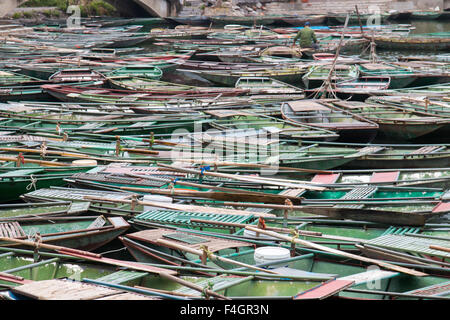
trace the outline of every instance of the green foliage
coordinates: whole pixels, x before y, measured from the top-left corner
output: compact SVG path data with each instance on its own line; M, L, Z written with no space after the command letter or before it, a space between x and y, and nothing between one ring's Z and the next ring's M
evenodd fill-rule
M56 9L52 10L46 10L42 12L45 16L49 18L52 17L60 17L62 14L63 13L59 10Z
M15 12L12 16L13 19L18 19L22 18L23 14L22 16L22 12Z
M68 5L72 4L73 1L63 0L30 0L20 6L23 7L58 7L59 9L64 11L67 10Z
M113 6L106 2L101 0L95 0L91 2L84 6L80 6L81 10L81 14L83 17L90 16L111 16L115 14L116 10Z
M45 16L50 17L54 16L58 17L67 11L68 6L73 5L80 5L80 9L82 17L95 16L112 16L116 15L116 9L111 5L104 1L100 0L84 1L88 3L81 6L82 0L29 0L20 7L56 7L60 10L47 10L42 12Z
M34 16L33 12L26 11L24 12L23 13L24 18L32 18Z

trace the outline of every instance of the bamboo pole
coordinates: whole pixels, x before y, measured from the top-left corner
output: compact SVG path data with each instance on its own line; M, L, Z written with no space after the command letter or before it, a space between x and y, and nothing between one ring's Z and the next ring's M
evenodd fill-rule
M429 248L432 249L441 251L448 252L450 253L450 248L440 246L436 245L430 245Z
M341 236L327 235L323 234L320 232L300 230L296 230L297 233L302 236L313 237L334 240L340 240L354 242L361 242L363 243L367 241L364 239L354 238ZM220 225L245 228L250 225L246 224L234 223L228 222L214 221L199 219L190 219L191 222L207 223L210 224ZM266 226L265 230L277 232L282 233L288 233L288 234L293 232L293 230L288 228L282 228Z
M211 176L232 179L240 181L251 182L256 182L263 183L271 185L282 186L289 188L299 188L312 190L317 191L322 191L326 189L326 188L318 186L314 186L314 183L310 183L305 181L300 181L296 183L288 180L282 179L277 179L249 176L229 174L205 171L201 172L194 170L175 167L175 166L158 163L156 165L163 167L172 169L177 171L190 173L197 174L202 174L207 176Z
M273 217L276 215L263 213L253 211L236 210L224 208L202 206L190 205L177 204L161 202L147 201L142 201L138 200L134 203L141 205L153 206L167 209L192 212L209 213L236 215L250 215L266 217ZM84 199L89 200L105 201L115 203L123 203L132 204L134 200L116 199L110 199L92 196L84 196Z
M175 276L171 275L167 273L161 273L160 275L161 277L178 283L182 285L203 293L208 296L213 296L223 300L231 300L230 298L226 297L206 288L202 288L202 287L193 283L179 278Z
M219 256L212 253L207 253L208 257L212 260L217 260L228 263L255 270L265 272L263 273L278 274L278 273L270 270L257 267L230 259ZM192 248L171 241L160 239L155 240L158 244L166 246L171 248L185 251L190 253L195 254L201 257L203 256L205 251L199 250Z
M427 276L427 274L414 270L394 265L389 263L383 262L378 260L356 255L332 248L314 243L309 241L303 240L296 238L282 235L272 231L268 231L250 226L247 226L245 229L264 234L281 239L286 241L293 242L311 248L335 254L357 260L369 263L372 263L384 268L395 271L415 276Z
M24 158L20 161L24 160L22 161L25 163L33 163L38 164L43 166L56 167L68 167L72 164L54 162L50 161L37 160ZM18 158L16 157L10 157L0 156L0 161L17 162Z

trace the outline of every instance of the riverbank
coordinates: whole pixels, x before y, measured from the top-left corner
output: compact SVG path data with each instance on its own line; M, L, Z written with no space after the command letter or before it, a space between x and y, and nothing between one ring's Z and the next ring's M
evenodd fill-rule
M62 0L33 0L27 2L10 13L7 17L17 20L19 19L32 20L38 21L43 19L56 18L63 18L73 14L73 10L68 12L68 7L72 5L79 5L81 17L92 17L96 16L107 17L113 17L118 16L117 10L113 6L106 2L101 0L70 1Z

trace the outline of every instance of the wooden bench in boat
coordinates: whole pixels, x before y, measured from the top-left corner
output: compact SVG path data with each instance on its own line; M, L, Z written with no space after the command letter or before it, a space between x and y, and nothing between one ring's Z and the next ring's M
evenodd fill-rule
M143 278L149 274L150 273L144 272L133 271L127 270L122 270L115 272L97 279L95 280L101 282L105 282L113 284L122 284L131 281L135 280L139 280Z
M237 215L233 215L214 213L191 212L170 210L160 209L162 210L150 210L138 215L133 218L133 222L142 222L178 225L184 225L204 227L218 227L214 224L200 223L196 222L194 223L190 221L193 219L208 220L212 222L248 223L254 219L253 211L242 211L244 212L248 212L248 214Z
M51 280L34 281L11 289L14 293L34 299L39 300L160 300L160 298L152 296L148 296L116 289L101 286L83 282L68 280L55 279Z
M305 300L316 299L321 300L327 298L336 294L350 287L354 284L354 280L341 280L337 279L335 280L331 280L323 283L311 289L304 292L300 293L294 297L294 300Z
M418 155L427 154L436 153L447 148L444 146L424 146L420 148L407 154L405 157Z
M331 174L316 174L311 181L311 182L321 184L334 184L340 178L341 174L339 173L333 173Z
M446 282L432 285L427 287L417 289L410 291L404 293L406 294L418 295L425 296L445 296L449 294L450 292L450 281Z
M446 239L442 238L436 239L432 237L423 236L415 234L408 234L410 233L402 235L388 234L370 240L366 242L368 245L386 248L392 250L427 256L433 256L443 258L450 258L450 252L443 251L434 249L430 249L430 246L450 247L450 238Z
M249 246L249 243L202 235L197 235L186 232L172 230L168 229L159 228L155 229L145 230L125 235L126 237L131 239L149 243L160 246L159 239L169 240L172 242L181 244L184 246L194 249L201 249L202 246L207 246L209 251L214 252L221 251L219 250L234 248L238 252L240 247L245 247Z
M375 186L365 186L363 187L358 187L353 189L340 198L340 200L358 200L365 199L369 197L376 192L378 188ZM362 204L343 204L339 205L335 205L334 208L339 208L360 209L364 207L364 205Z
M392 182L396 182L398 180L400 173L400 171L394 171L390 172L374 172L371 177L370 180L371 183Z
M15 222L10 222L0 223L0 237L17 238L21 238L26 237L26 235L24 231L17 221L13 221Z

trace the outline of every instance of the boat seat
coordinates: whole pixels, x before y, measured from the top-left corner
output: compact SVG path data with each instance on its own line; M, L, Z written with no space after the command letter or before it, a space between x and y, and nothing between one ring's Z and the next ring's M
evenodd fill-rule
M400 173L399 171L394 171L390 172L374 172L371 177L370 180L371 183L384 182L394 182L398 180Z
M409 153L408 155L416 155L434 153L444 149L446 147L444 146L425 146Z
M78 130L86 130L99 128L105 125L105 123L99 122L89 122L91 123L87 123L79 127L78 126Z
M432 245L444 247L449 247L450 243L450 240L429 238L425 236L408 233L403 235L387 234L367 241L366 244L387 249L409 253L413 253L417 255L434 256L448 259L450 256L450 252L443 251L429 248Z
M13 221L15 222L10 222L0 223L0 236L2 237L15 238L27 237L24 231L17 221Z
M368 146L363 148L359 150L358 151L357 156L361 156L368 155L372 154L377 153L385 149L385 147L372 146Z
M440 283L429 286L422 288L417 289L410 291L404 293L406 294L417 295L438 296L445 296L449 294L450 292L450 281L442 283Z
M332 184L336 182L339 178L342 175L339 173L334 173L330 174L316 174L311 181L312 182L322 184Z
M321 300L334 295L345 289L350 287L354 284L354 280L339 280L335 279L337 280L332 280L322 283L317 286L298 294L294 298L294 300L305 300L316 299Z
M36 168L38 169L32 169L14 170L2 173L0 173L0 180L2 180L4 178L25 177L26 177L32 174L35 174L44 171L44 169L40 168Z
M377 191L378 188L374 186L368 186L366 187L358 187L353 189L340 198L340 200L356 200L365 199L367 198ZM340 205L338 204L333 207L338 208L360 209L365 205L361 204L344 204Z
M440 202L432 209L432 213L443 213L450 212L450 202Z
M150 273L144 272L138 272L134 271L120 270L122 271L115 272L111 274L104 276L95 280L109 283L116 284L120 284L128 282L133 280L137 280L142 278L149 274Z

